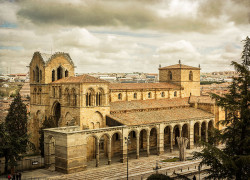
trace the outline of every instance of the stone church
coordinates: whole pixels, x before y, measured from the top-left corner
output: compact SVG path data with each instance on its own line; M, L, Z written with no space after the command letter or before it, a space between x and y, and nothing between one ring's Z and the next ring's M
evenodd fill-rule
M59 52L52 55L43 54L39 52L35 52L30 63L30 95L31 99L30 112L31 120L29 124L29 131L32 135L31 139L38 149L39 145L39 131L45 118L50 118L56 124L57 128L49 129L45 129L45 164L48 166L54 165L57 171L68 173L84 170L90 161L96 161L96 166L99 166L101 158L107 159L107 164L111 164L111 159L118 156L123 163L129 153L134 153L137 159L140 155L161 154L167 151L172 152L176 145L176 138L180 135L189 139L188 148L193 148L198 139L202 138L207 141L209 136L209 131L223 116L222 111L208 98L200 97L200 68L188 66L180 63L178 64L159 68L159 83L111 83L88 75L76 76L74 72L75 65L68 53ZM130 144L126 144L129 139Z

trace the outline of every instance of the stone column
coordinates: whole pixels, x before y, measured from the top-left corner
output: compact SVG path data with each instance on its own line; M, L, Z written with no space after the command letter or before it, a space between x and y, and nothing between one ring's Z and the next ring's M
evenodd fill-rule
M147 132L147 156L151 155L150 154L150 140L149 142L150 138L150 132Z
M194 147L194 123L192 120L189 125L189 130L187 131L189 131L188 135L189 139L189 144L188 142L189 149L193 149Z
M173 133L173 129L171 126L170 131L170 152L173 152L173 140L174 142Z
M99 139L96 139L96 167L100 166L99 165Z
M137 133L136 138L136 149L137 147L136 152L136 159L139 159L139 133Z
M205 133L205 141L208 142L208 123L206 121L205 126L206 126Z
M111 163L111 146L112 140L111 136L108 140L108 145L107 143L108 147L107 146L108 153L108 165L112 164Z
M157 140L158 154L159 155L164 153L164 128L163 124L160 124L159 126L157 138L159 138Z
M182 126L179 126L179 137L182 137Z

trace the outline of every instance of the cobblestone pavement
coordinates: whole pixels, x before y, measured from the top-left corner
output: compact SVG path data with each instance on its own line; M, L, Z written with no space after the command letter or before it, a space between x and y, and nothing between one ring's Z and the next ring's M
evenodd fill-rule
M69 174L64 174L46 169L39 169L31 171L23 172L22 175L22 179L32 180L36 179L37 180L47 179L54 180L58 179L79 180L94 180L102 179L106 180L127 179L127 163L119 163L119 158L112 158L112 165L103 165L108 161L102 157L101 165L99 168L94 167L96 161L92 161L87 165L90 167L83 171L77 173ZM200 160L191 160L183 162L161 162L162 160L173 157L178 157L179 152L176 150L172 153L165 153L159 156L155 155L151 155L148 157L140 157L139 159L135 159L135 154L131 154L129 157L129 180L138 180L145 179L151 174L156 172L152 169L156 167L156 161L158 161L158 165L160 166L159 173L162 173L170 175L174 172L182 174L189 172L197 172L198 165ZM191 154L194 150L187 150L187 156L191 156ZM195 151L200 151L196 148ZM5 179L2 175L2 179Z

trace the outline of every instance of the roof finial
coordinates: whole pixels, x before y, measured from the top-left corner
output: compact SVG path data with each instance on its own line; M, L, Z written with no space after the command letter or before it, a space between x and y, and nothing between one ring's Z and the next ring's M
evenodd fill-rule
M181 64L181 60L179 60L179 64Z
M201 68L200 63L198 67Z
M159 68L161 68L161 64L159 64Z

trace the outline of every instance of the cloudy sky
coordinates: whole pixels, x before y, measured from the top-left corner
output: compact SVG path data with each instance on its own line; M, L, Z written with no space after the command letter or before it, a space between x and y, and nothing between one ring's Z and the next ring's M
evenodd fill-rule
M76 72L80 73L97 72L158 72L159 63L164 66L178 63L179 58L183 64L194 66L201 64L202 72L233 70L229 63L233 60L239 61L242 49L242 40L250 35L250 0L52 0L0 0L0 73L6 73L7 69L14 73L28 72L27 68L34 52L38 51L50 54L59 51L68 52L77 67Z

